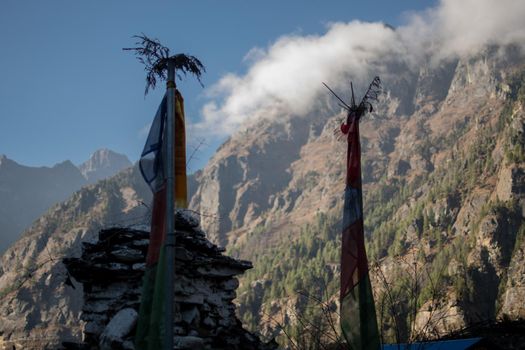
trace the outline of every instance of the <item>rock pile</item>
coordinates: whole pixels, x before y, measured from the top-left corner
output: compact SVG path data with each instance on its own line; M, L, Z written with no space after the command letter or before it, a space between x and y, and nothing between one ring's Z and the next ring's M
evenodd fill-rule
M180 212L176 216L177 237L176 256L174 343L177 349L276 349L276 343L264 344L254 335L243 329L235 314L235 306L232 301L236 296L238 280L234 277L253 267L250 262L233 259L222 254L223 250L208 241L195 218ZM84 285L84 301L82 320L86 322L84 330L84 347L91 349L133 349L133 340L140 302L142 279L145 269L145 261L149 240L149 232L123 228L113 228L100 231L98 243L84 243L82 257L65 259L64 263L72 276Z

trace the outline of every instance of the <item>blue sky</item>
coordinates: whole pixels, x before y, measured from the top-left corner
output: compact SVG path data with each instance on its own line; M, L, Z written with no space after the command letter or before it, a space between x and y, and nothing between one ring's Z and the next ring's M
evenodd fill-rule
M0 5L0 30L3 36L0 60L0 152L22 164L34 166L50 165L68 159L77 164L87 159L94 150L105 147L127 155L133 161L137 160L145 139L144 129L152 119L163 92L162 86L144 98L144 70L130 53L123 52L120 48L133 46L132 35L142 33L158 38L174 52L183 52L198 56L208 69L203 79L206 88L202 89L191 77L178 84L185 98L188 119L196 123L201 117L201 109L207 101L206 91L228 73L243 75L249 68L249 63L243 59L253 47L266 48L283 35L321 35L327 31L327 24L334 22L349 22L353 20L383 22L396 26L403 23L408 12L419 11L437 5L435 0L325 1L284 0L278 1L219 0L169 1L57 1L3 0ZM201 167L224 138L211 136L190 166L190 171ZM194 145L196 141L190 138L189 143Z

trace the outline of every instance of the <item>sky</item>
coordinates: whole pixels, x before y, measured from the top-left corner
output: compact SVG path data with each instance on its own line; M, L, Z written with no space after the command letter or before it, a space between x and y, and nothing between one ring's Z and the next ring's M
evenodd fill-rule
M98 148L107 148L125 154L134 162L139 158L150 124L164 91L163 84L144 97L145 72L134 56L121 48L135 45L133 35L142 33L158 39L175 53L181 52L197 56L206 66L203 89L190 75L177 84L185 98L189 151L203 140L189 167L190 172L201 168L219 145L243 123L276 106L297 106L293 113L306 113L309 106L299 101L315 97L321 80L335 80L345 70L366 76L371 68L371 56L396 55L407 61L422 60L420 53L430 49L435 60L462 54L487 43L525 41L522 20L525 14L523 2L511 0L440 0L317 1L309 0L252 1L248 0L140 1L3 0L0 4L0 30L3 35L0 58L0 153L24 165L49 166L67 159L76 164L83 162ZM397 28L396 32L382 23Z

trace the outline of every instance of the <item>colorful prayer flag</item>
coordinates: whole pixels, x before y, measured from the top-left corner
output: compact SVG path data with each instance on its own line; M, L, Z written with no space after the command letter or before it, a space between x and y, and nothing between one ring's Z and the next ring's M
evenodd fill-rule
M364 111L363 109L351 109L348 113L347 122L341 126L341 131L348 136L346 189L345 190L343 220L341 263L340 318L343 335L351 349L360 350L373 350L380 349L380 341L376 317L374 301L368 271L368 265L365 248L363 222L363 210L361 172L361 155L359 133L359 120Z
M143 280L143 289L135 342L136 348L143 350L154 350L163 348L165 329L164 330L165 303L164 286L166 278L165 244L166 238L166 222L167 194L166 159L167 149L170 145L165 145L167 118L167 97L164 96L152 124L139 164L141 173L153 192L153 201L150 240L147 256L145 274ZM175 208L187 208L186 167L185 128L183 98L177 90L175 96L175 119L174 162L175 181L174 192Z

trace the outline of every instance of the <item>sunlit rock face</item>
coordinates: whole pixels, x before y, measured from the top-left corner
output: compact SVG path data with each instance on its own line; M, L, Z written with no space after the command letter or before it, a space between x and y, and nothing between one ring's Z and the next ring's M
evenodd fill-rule
M523 152L525 116L523 77L525 57L518 47L487 47L476 53L439 62L423 63L421 67L389 66L381 74L384 89L371 114L367 114L360 122L365 219L366 234L376 251L371 256L382 264L398 264L416 251L432 266L443 251L451 251L454 245L465 244L464 256L454 256L458 268L440 277L449 281L441 303L449 309L456 308L461 317L435 325L441 334L481 321L509 315L516 318L523 314L521 303L515 302L523 296L522 251L525 211L525 166ZM339 218L344 186L346 143L338 138L337 130L345 115L338 109L321 97L314 109L305 115L284 115L268 120L258 120L231 136L218 150L208 164L193 180L191 207L206 215L202 222L212 241L243 258L274 266L265 260L272 254L286 257L290 242L297 243L305 240L304 233L320 213ZM244 320L259 329L272 326L264 321L288 311L273 306L295 296L276 292L290 286L294 270L275 272L267 267L259 275L241 280L242 295L239 299ZM316 256L327 266L340 263L324 251L325 256ZM272 286L263 290L251 288L252 284L262 278ZM461 289L463 281L469 291L451 289L452 280L456 280L456 289ZM269 260L280 266L287 264L273 260ZM273 289L274 299L267 297ZM421 314L426 301L421 301Z
M89 184L95 183L98 181L112 176L124 169L132 166L132 164L126 156L112 151L108 149L100 149L93 153L89 159L78 167L83 176L84 176Z
M189 349L197 347L201 349L274 349L274 344L262 344L257 337L243 329L235 314L235 306L232 302L235 297L238 281L236 277L252 267L251 262L233 259L222 254L222 250L208 241L203 231L198 228L198 221L179 211L176 222L177 229L175 255L176 276L174 302L175 300L174 342L178 349ZM78 258L64 259L67 268L74 278L82 283L84 290L84 301L81 318L85 323L83 331L85 344L93 348L110 349L132 349L142 289L142 278L146 267L145 260L149 242L149 232L120 228L114 228L101 231L97 243L84 243L82 256Z

